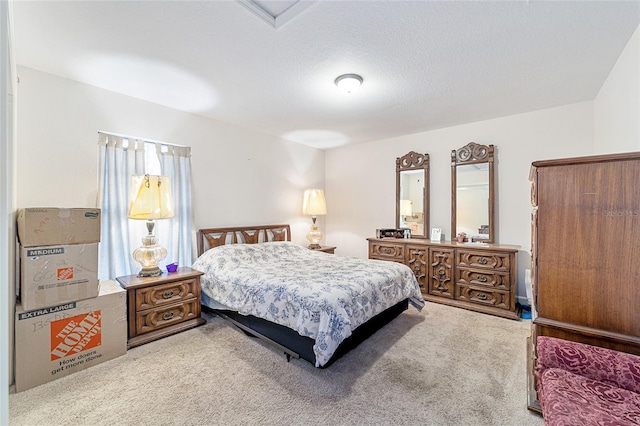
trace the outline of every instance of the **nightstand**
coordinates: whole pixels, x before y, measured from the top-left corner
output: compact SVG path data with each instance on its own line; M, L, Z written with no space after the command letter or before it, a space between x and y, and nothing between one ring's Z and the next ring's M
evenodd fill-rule
M181 267L176 272L163 274L156 277L139 277L135 274L116 278L120 285L127 291L128 339L128 349L137 346L207 323L201 316L200 277L203 273L188 267Z
M334 250L337 248L334 246L320 246L320 248L314 249L309 249L315 251L319 251L331 254L334 254Z

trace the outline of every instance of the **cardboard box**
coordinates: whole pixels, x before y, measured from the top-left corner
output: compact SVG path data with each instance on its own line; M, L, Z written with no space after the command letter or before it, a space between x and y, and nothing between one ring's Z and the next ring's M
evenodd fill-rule
M127 349L127 327L126 292L114 281L101 281L99 297L36 310L24 310L21 305L17 305L15 325L15 371L16 390L19 392L90 367L125 354Z
M96 243L100 241L100 209L76 208L28 208L19 210L17 220L19 240L23 247Z
M51 306L83 299L98 297L98 243L92 244L84 244L32 247L21 247L20 253L21 269L21 286L20 297L23 308L29 310Z

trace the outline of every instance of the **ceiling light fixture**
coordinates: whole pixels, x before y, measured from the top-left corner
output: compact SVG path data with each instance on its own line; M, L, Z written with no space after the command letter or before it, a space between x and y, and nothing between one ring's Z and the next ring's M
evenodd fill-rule
M335 83L338 88L347 93L351 93L361 86L363 81L362 77L356 74L345 74L340 76L335 79Z

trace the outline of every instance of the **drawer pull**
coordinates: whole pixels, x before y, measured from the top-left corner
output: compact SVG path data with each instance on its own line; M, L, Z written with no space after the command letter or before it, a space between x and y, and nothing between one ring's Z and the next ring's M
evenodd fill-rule
M162 316L163 318L163 320L169 320L173 318L174 316L174 315L173 311L165 311Z
M484 257L479 257L478 259L478 263L482 265L486 265L488 262L486 258Z
M486 283L487 281L487 277L485 275L481 274L479 274L477 278L479 282Z
M485 293L477 293L477 298L481 300L487 300L487 294Z
M381 252L385 253L383 254L388 254L388 255L392 254L392 249L388 247L385 247L381 249Z
M162 295L163 299L168 299L172 297L173 297L173 290L165 290Z

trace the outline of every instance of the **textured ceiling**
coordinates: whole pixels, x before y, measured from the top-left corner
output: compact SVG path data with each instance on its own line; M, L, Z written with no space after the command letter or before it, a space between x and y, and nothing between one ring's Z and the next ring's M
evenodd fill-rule
M284 25L274 27L237 1L13 1L17 64L22 65L189 112L250 128L256 131L322 148L391 137L594 99L640 20L640 1L516 1L443 1L349 1L275 2L273 12L281 14L284 3L300 3L304 6ZM343 73L358 73L365 79L361 88L353 94L340 93L332 82Z

